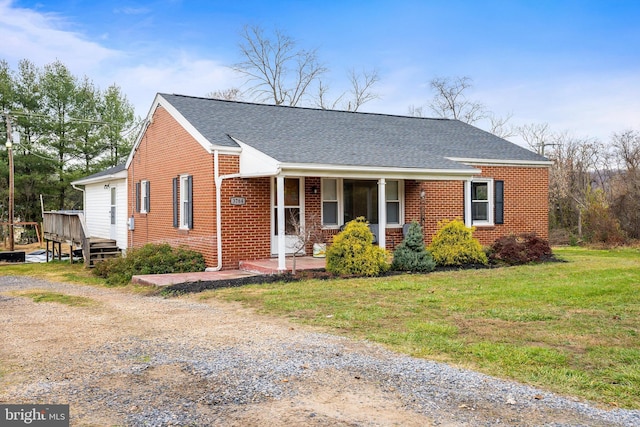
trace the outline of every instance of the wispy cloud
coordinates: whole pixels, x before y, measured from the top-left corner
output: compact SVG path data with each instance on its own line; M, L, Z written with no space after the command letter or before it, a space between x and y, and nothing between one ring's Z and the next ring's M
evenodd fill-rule
M116 14L133 15L138 15L147 14L151 12L151 9L142 7L137 8L131 7L125 7L123 8L118 8L114 9L114 13Z
M22 59L28 59L38 65L52 62L58 59L65 63L70 69L91 70L95 68L104 61L118 57L121 53L85 39L81 34L64 29L70 25L61 17L55 14L41 13L28 9L13 7L11 1L0 1L0 56L12 63Z

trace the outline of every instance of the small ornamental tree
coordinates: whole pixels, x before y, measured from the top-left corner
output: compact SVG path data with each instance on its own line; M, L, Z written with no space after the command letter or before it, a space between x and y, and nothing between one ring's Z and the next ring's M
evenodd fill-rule
M474 264L482 264L484 265L488 263L487 257L481 245L477 239L473 238L474 227L468 228L461 220L457 219L452 221L444 220L438 222L438 230L431 243L428 248L438 266L460 266Z
M435 263L430 253L425 248L422 229L419 223L414 221L410 225L403 241L396 248L393 255L393 260L391 268L398 271L427 272L435 270Z
M386 251L378 246L373 245L373 235L369 229L364 218L359 218L346 224L345 229L334 237L333 242L327 250L327 257L326 270L331 273L338 275L345 276L353 275L360 276L375 276L388 271L389 267L386 258Z

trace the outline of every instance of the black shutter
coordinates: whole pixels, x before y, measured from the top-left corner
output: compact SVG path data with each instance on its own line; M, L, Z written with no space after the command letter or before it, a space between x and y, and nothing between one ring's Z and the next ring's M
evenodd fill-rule
M150 212L150 182L148 181L146 181L146 193L145 206L145 210L147 213Z
M494 181L494 195L495 201L494 205L495 213L495 224L504 224L504 181Z
M177 178L173 178L173 227L176 228L179 226L179 178L175 177Z
M140 182L136 182L135 187L135 206L136 212L140 213L141 207L140 199L141 193L141 184Z
M193 230L193 177L188 175L187 180L187 192L188 190L187 198L188 207L185 209L188 216L187 219L188 228Z

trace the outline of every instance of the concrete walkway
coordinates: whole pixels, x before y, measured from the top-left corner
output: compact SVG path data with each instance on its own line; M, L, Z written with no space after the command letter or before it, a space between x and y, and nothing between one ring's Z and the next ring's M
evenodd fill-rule
M266 275L281 274L282 272L278 270L278 262L277 258L272 258L263 260L245 261L240 261L240 269L236 270L224 270L213 272L172 273L168 274L136 275L132 279L132 283L141 285L162 286L166 286L184 283L237 279L261 275ZM326 258L300 257L296 257L296 270L321 270L325 268L326 262ZM293 268L293 257L286 257L286 264L287 272L292 272Z

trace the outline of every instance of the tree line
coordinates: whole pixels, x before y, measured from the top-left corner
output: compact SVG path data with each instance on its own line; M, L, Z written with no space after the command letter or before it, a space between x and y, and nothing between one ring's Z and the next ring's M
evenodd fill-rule
M20 61L16 70L11 69L6 60L0 60L0 132L5 140L8 119L18 139L13 144L15 179L15 218L24 221L41 221L41 194L45 209L82 209L82 194L71 187L72 181L122 163L128 155L135 137L135 118L134 109L118 86L114 84L102 91L87 77L75 77L62 62L56 61L41 68L26 59ZM1 149L0 154L0 187L3 221L7 219L8 181L8 172L7 150Z

